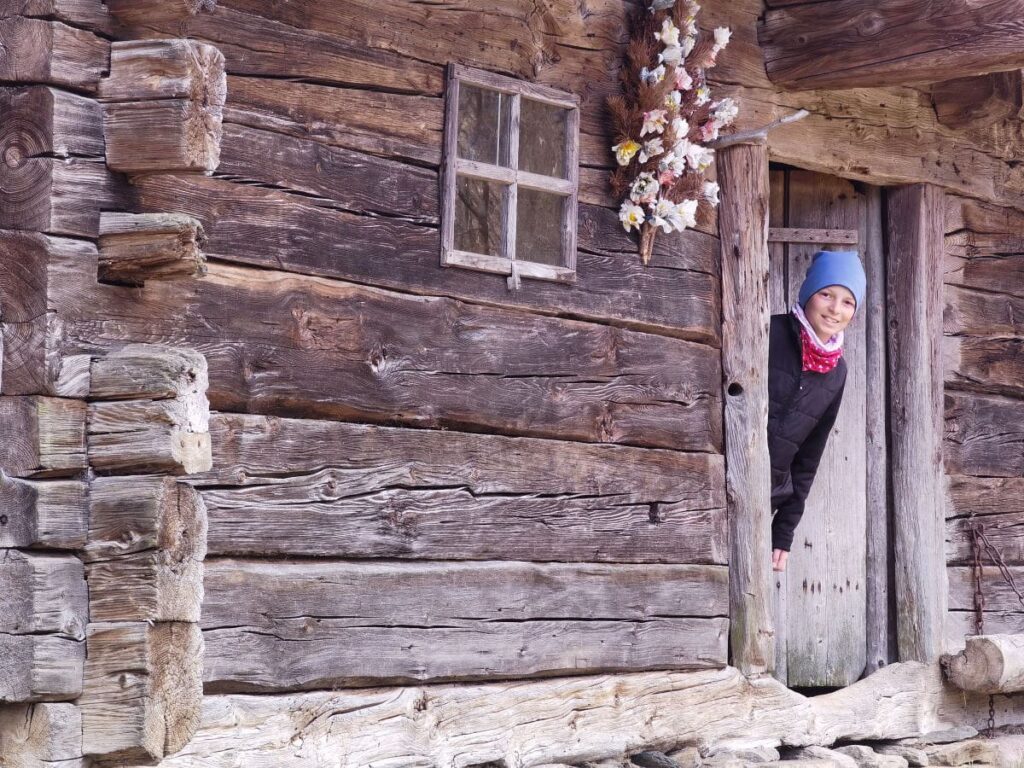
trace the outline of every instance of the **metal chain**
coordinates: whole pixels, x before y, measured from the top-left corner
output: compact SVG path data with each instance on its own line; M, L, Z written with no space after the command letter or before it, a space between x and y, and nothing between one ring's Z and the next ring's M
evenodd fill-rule
M1001 555L985 534L983 524L978 523L971 511L970 518L970 527L972 543L973 559L975 624L976 634L983 634L985 598L983 590L983 569L981 563L981 549L983 543L987 555L1014 592L1020 602L1024 607L1024 596L1018 588L1009 569ZM988 698L988 711L987 734L990 738L994 736L995 724L995 716L994 695L990 694Z

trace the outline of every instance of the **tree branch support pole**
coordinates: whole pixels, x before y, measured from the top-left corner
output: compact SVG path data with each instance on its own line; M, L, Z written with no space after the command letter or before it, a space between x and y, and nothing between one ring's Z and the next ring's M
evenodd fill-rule
M942 293L944 214L944 193L938 186L919 184L890 189L888 200L888 303L890 338L891 450L897 603L897 639L900 660L927 662L937 660L942 650L948 596L944 538L943 439Z
M775 639L771 612L770 465L767 443L768 392L767 388L769 311L768 292L769 271L768 236L769 185L767 144L763 140L756 143L736 144L718 151L718 177L722 194L719 221L721 239L723 328L722 355L725 418L727 498L731 538L730 577L730 640L732 664L748 676L769 674L774 669Z

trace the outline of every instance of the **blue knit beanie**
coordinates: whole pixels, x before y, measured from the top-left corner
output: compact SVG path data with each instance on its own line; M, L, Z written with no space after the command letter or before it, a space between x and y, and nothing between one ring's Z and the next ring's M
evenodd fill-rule
M819 251L814 256L798 295L799 304L802 308L817 291L832 285L839 285L845 287L853 294L858 309L861 307L866 288L866 276L857 251Z

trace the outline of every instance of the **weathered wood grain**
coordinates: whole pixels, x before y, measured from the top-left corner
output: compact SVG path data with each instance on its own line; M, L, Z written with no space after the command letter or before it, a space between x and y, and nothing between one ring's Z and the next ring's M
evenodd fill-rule
M943 330L948 334L955 334L990 337L1024 337L1024 299L1002 294L992 293L951 286L947 286L944 291L945 299L945 309L943 319Z
M63 315L68 352L86 353L115 343L155 341L193 347L207 356L210 368L210 401L214 408L460 428L471 425L508 433L708 451L717 451L721 441L717 351L703 345L585 323L471 305L451 300L402 295L332 281L218 265L201 281L147 285L142 291L91 284L83 297L80 274L89 272L90 264L61 263L62 286L55 293ZM118 323L109 323L110 306L117 306ZM572 338L572 345L552 345L552 339Z
M0 231L0 331L3 339L0 369L0 384L4 395L51 394L74 397L83 395L89 384L82 381L83 366L88 373L88 359L63 357L60 352L61 326L49 303L50 281L49 262L64 259L72 262L82 259L86 263L95 258L95 247L90 243L26 232Z
M0 547L70 550L80 549L85 543L88 525L88 506L86 498L86 484L80 481L28 481L12 478L0 471Z
M395 627L432 627L450 620L509 621L605 619L640 621L662 617L716 617L727 615L727 569L720 566L692 565L641 565L497 563L428 563L268 562L228 559L207 559L202 625L205 630L244 625L259 629L273 629L280 620L298 617L347 620L354 626Z
M85 643L53 634L40 634L18 635L0 633L0 704L9 702L68 701L78 698L82 691L83 671L85 656Z
M0 733L3 739L4 756L12 768L85 768L82 753L81 715L78 707L69 703L40 703L32 705L0 707Z
M986 245L977 248L969 245L963 250L951 243L951 236L946 236L947 254L944 272L944 280L947 285L954 285L996 292L1019 298L1024 298L1024 254L1012 253L1008 254L990 253L990 248ZM966 253L965 258L956 254L961 252Z
M1024 477L976 477L951 473L948 478L948 498L946 508L947 517L962 516L973 514L980 516L1003 513L1024 515Z
M99 97L105 102L130 102L156 100L186 100L198 105L222 107L226 100L227 88L224 56L217 48L191 40L178 38L165 40L136 40L112 43L109 74L100 82Z
M1024 689L1024 639L1019 635L995 635L967 637L965 650L955 656L943 658L943 667L950 682L963 690L987 693L1013 693Z
M702 751L728 742L784 744L790 746L909 737L951 727L955 722L982 722L987 714L986 697L963 695L943 685L939 666L893 664L862 682L828 695L804 698L771 679L750 681L733 668L714 671L576 677L553 680L412 687L280 696L210 696L205 698L201 729L183 752L164 761L168 768L226 768L239 759L256 768L297 768L326 761L347 768L373 764L421 768L479 765L500 760L517 767L623 758L646 749L669 749L677 743L696 744Z
M91 403L88 408L88 454L90 467L102 474L143 474L148 473L187 474L207 471L210 467L210 442L208 430L208 405L204 396L187 399L146 400L102 402Z
M85 666L85 679L80 705L82 712L83 749L84 753L118 760L158 760L185 747L198 726L202 695L201 678L203 645L201 633L195 623L91 623L88 633L88 659Z
M83 564L76 556L68 554L61 555L29 553L8 549L0 551L0 634L22 635L54 633L76 640L82 639L89 616L87 591Z
M610 322L717 345L719 339L720 291L718 279L717 239L696 231L660 239L650 267L644 269L635 258L635 245L624 233L613 211L581 204L578 223L577 281L571 286L532 281L529 291L508 291L502 277L440 267L440 239L436 228L415 225L415 221L437 221L437 182L435 172L407 172L398 163L362 162L350 166L347 155L312 147L307 143L286 144L271 162L238 154L240 132L226 153L224 170L243 179L278 185L329 198L322 200L213 179L154 176L137 181L140 203L145 210L182 211L202 221L209 240L205 250L210 257L311 274L331 276L418 293L447 295L479 302ZM403 219L357 216L334 207L365 213L402 214ZM247 139L262 132L245 131L246 145L268 147ZM340 163L349 169L334 173Z
M943 339L944 374L947 387L1021 397L1024 393L1024 338L993 338L947 337Z
M994 613L1000 612L1017 613L1024 612L1024 606L995 566L985 565L983 569L983 587L986 599L985 610ZM953 611L973 611L974 582L971 567L952 566L948 569L949 581L949 608ZM1017 584L1024 584L1024 566L1009 566L1009 571ZM1002 629L986 627L986 631L1004 633Z
M840 88L936 81L1024 67L1024 30L1018 22L1024 6L1014 1L978 4L960 0L943 0L930 6L925 14L914 0L892 0L880 6L868 0L829 0L769 10L759 30L767 71L773 82L789 90L803 88Z
M217 6L217 0L107 0L109 11L119 22L127 26L142 25L157 21L184 21L198 14L211 11Z
M0 152L5 155L17 154L24 158L47 154L59 156L103 157L102 107L94 100L60 89L37 85L17 88L12 87L0 88L0 108L5 116L0 128ZM12 165L8 159L7 168Z
M1024 565L1024 519L1019 512L1008 512L985 515L977 520L961 517L948 520L946 526L946 554L948 564L969 565L973 562L972 536L971 531L976 524L981 527L985 535L1008 564ZM985 563L991 558L983 547L982 553Z
M135 214L101 213L99 248L99 277L100 281L131 285L143 285L147 279L162 280L201 277L206 273L206 257L202 250L205 238L202 226L195 218L180 214Z
M999 120L1017 120L1024 102L1022 87L1021 71L1017 70L1001 71L974 77L961 77L934 84L931 88L937 119L944 125L953 129L960 129L989 124Z
M1012 477L1024 475L1024 403L1017 399L968 393L948 392L945 398L945 421L944 444L945 468L947 473L991 477Z
M90 531L84 555L88 565L90 616L93 621L198 621L203 597L203 562L206 552L206 509L198 493L190 487L179 484L172 478L150 477L97 478L90 487Z
M452 621L443 627L362 627L343 620L302 618L277 622L272 631L244 626L205 631L204 692L277 692L427 681L482 679L489 680L616 671L719 668L726 664L728 620L724 618L696 619L657 619L646 621L566 621L492 622Z
M202 398L209 386L208 366L204 357L191 349L166 345L144 344L130 344L92 361L90 372L90 388L88 396L90 400L159 399L174 399L189 401L197 414L205 407ZM204 429L205 421L197 425Z
M30 157L22 153L20 148L14 147L12 151L5 152L0 167L4 175L4 183L0 190L0 228L93 238L98 234L100 207L118 208L124 203L127 193L123 182L110 174L102 161L80 158Z
M945 205L942 189L927 184L892 189L888 196L888 273L887 288L890 329L889 342L893 508L897 601L897 635L900 660L937 660L944 640L945 590L936 587L945 579L945 561L942 544L944 520L942 414L943 379L941 365L941 274Z
M211 172L218 167L222 124L222 111L220 107L204 105L183 99L158 100L107 104L104 110L104 124L107 164L111 169L126 173L147 173L160 171Z
M73 474L85 468L85 404L80 401L45 397L6 397L0 397L0 423L4 423L6 436L0 443L0 467L12 477L49 477Z
M95 94L100 78L108 68L109 54L109 42L87 31L75 28L60 22L20 17L0 18L0 48L5 54L0 60L0 81L54 84L65 86Z
M724 200L720 213L722 257L723 340L722 357L726 442L726 480L730 526L730 616L732 620L730 643L733 664L746 674L771 672L775 659L773 620L771 613L770 470L767 446L768 294L768 156L765 144L733 146L718 153L718 174Z
M575 491L553 496L536 494L492 495L474 490L477 472L467 473L465 487L387 488L349 496L337 486L335 469L309 475L265 481L269 484L202 491L210 514L210 552L221 555L372 557L420 559L481 559L551 561L703 563L725 564L728 559L725 509L692 509L692 502L673 503L630 499L642 494L616 489L604 493L578 484ZM523 474L544 473L547 467L533 462L517 470ZM368 477L366 485L378 485ZM447 433L455 441L459 435Z
M72 26L85 27L96 33L113 34L113 23L106 5L102 0L0 0L0 18L7 18L17 16L59 20Z

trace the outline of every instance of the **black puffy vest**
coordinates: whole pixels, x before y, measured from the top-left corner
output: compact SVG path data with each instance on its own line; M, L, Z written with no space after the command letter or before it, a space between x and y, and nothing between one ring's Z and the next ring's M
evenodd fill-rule
M771 462L772 506L776 511L772 526L772 549L790 550L796 526L800 519L823 452L840 406L847 373L846 362L842 357L833 370L823 373L802 370L802 362L799 321L791 313L771 316L769 351L769 391L768 444Z

